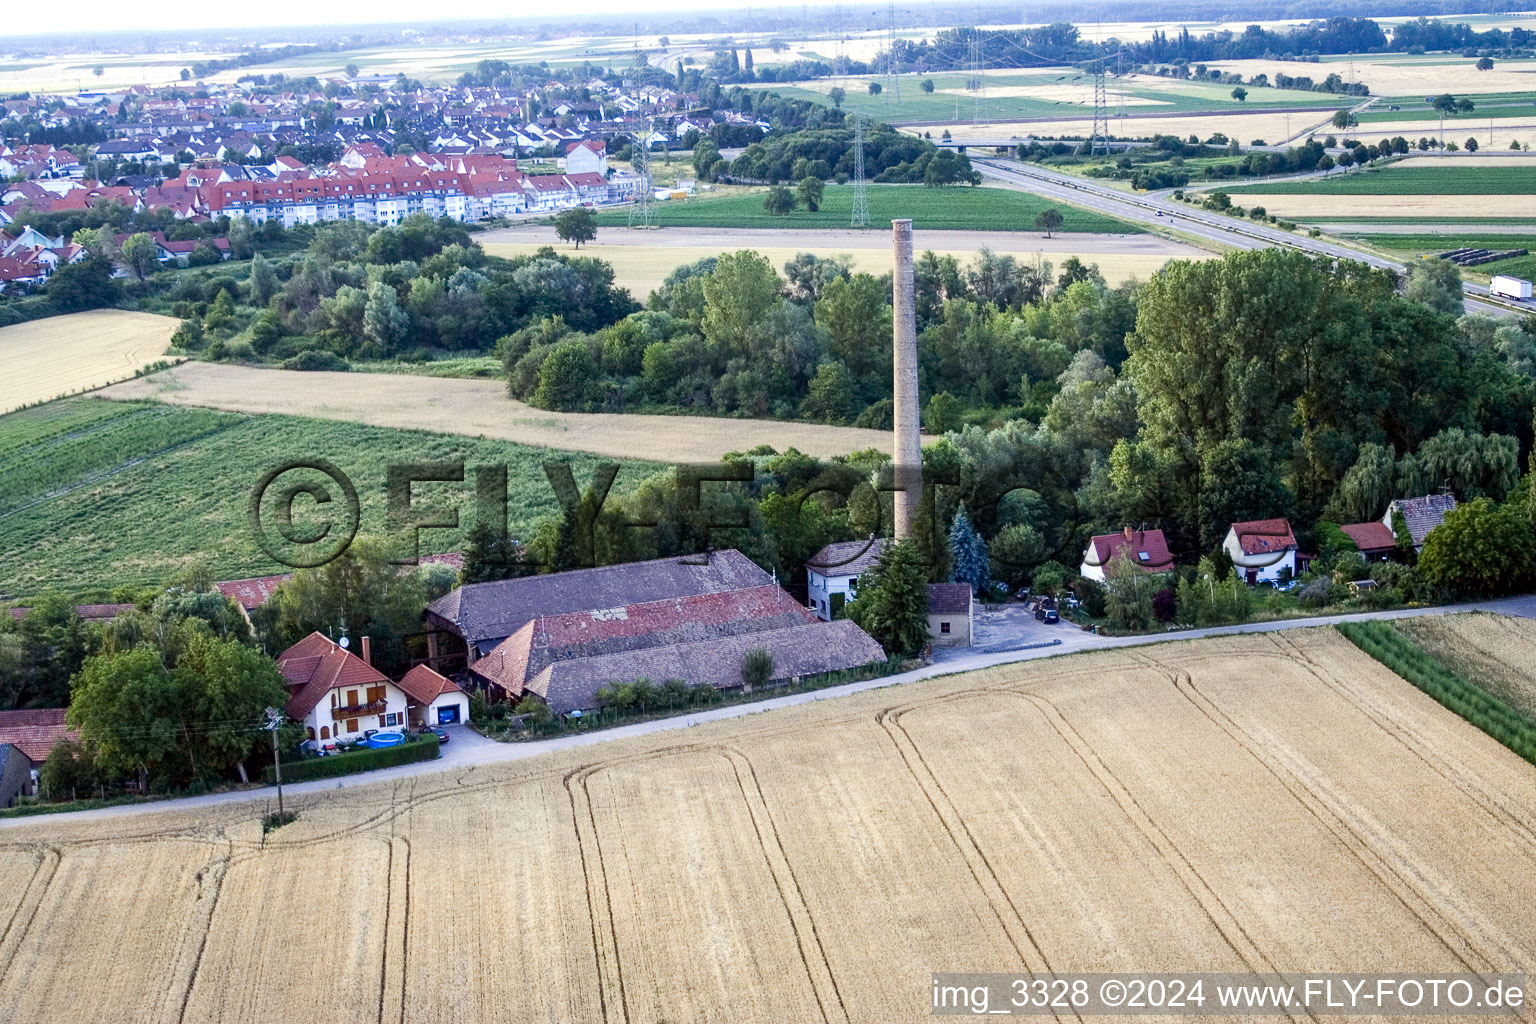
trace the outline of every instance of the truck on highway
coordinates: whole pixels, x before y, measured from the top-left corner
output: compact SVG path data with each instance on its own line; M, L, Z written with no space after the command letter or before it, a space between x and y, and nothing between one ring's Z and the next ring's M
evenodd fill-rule
M1523 301L1532 299L1533 293L1533 284L1529 281L1505 275L1497 275L1492 277L1490 285L1490 291L1493 296Z

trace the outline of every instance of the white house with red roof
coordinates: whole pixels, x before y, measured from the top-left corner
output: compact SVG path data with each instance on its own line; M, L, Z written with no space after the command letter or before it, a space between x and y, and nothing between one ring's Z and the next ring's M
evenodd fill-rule
M1250 586L1260 583L1277 583L1294 578L1304 566L1298 565L1298 545L1288 520L1283 517L1230 524L1222 548L1232 560L1235 568Z
M1080 566L1080 576L1103 583L1106 577L1106 568L1114 558L1122 558L1145 572L1166 572L1174 567L1163 530L1136 530L1126 526L1121 533L1098 535L1091 538Z
M418 665L410 670L400 681L399 686L407 695L410 701L407 715L412 726L436 726L466 723L469 719L469 695L451 680L425 665Z
M600 140L589 139L567 144L563 167L567 174L588 174L607 175L608 165L605 144Z
M316 631L281 653L276 660L290 696L284 708L288 717L305 725L307 738L323 748L339 740L362 739L367 730L403 729L406 725L410 700L405 691L369 663L369 638L363 638L361 658Z

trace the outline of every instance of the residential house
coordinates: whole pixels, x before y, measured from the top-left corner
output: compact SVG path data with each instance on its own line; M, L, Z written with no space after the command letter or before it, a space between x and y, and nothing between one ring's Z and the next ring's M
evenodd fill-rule
M601 140L588 139L568 144L566 148L563 169L569 174L589 174L606 175L608 168L606 146Z
M1415 551L1421 552L1428 534L1443 521L1447 513L1458 507L1455 497L1450 492L1405 499L1397 499L1391 502L1382 520L1383 524L1396 531L1396 517L1400 514Z
M825 546L806 562L808 585L807 604L817 617L829 621L840 618L845 605L854 599L860 574L872 567L889 541L871 536L865 540L833 543Z
M1135 530L1126 526L1121 533L1092 536L1080 566L1080 576L1103 583L1106 577L1105 569L1113 558L1122 557L1141 570L1149 572L1163 572L1173 569L1173 561L1162 530Z
M1273 584L1292 579L1305 568L1305 560L1298 555L1298 545L1287 518L1275 518L1231 524L1222 548L1231 559L1237 571L1250 586L1260 583Z
M322 748L339 740L362 739L367 730L402 729L406 726L409 698L405 691L370 664L370 638L363 637L361 658L317 631L282 652L276 660L290 696L284 708L289 718L305 725L307 738Z
M965 583L928 584L928 630L932 646L970 646L973 641L973 618L974 596L971 586Z
M468 693L451 680L424 665L416 665L398 683L409 699L408 714L409 724L416 727L457 724L469 721L469 704Z

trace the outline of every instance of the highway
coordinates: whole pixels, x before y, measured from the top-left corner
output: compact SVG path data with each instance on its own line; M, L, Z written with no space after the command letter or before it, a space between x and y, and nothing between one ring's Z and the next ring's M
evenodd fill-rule
M1218 245L1247 250L1273 246L1283 246L1315 254L1363 262L1374 267L1406 274L1405 264L1319 238L1311 238L1257 223L1158 198L1154 193L1145 196L1129 194L1088 179L1074 177L1034 166L972 157L972 165L980 174L1003 186L1015 188L1133 222L1174 230ZM1511 315L1516 308L1487 301L1488 287L1465 282L1466 311L1499 316Z

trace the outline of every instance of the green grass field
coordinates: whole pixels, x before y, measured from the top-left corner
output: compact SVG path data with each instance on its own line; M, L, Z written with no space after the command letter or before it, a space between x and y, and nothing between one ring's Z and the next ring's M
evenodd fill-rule
M1400 168L1391 166L1381 169L1296 181L1236 186L1223 190L1231 193L1346 195L1518 195L1536 192L1536 169L1527 166L1491 167Z
M1270 88L1249 88L1247 101L1239 102L1231 98L1232 87L1203 82L1169 80L1155 85L1123 82L1112 78L1107 83L1110 108L1118 108L1118 94L1155 101L1151 104L1126 103L1127 114L1164 114L1199 111L1223 112L1280 106L1337 109L1349 101L1331 94ZM845 85L844 109L860 111L888 123L969 121L974 109L974 94L965 91L967 76L961 72L901 75L899 102L888 87L879 95L869 95L865 78L850 79ZM1093 112L1093 78L1078 71L1065 69L1046 73L1038 72L986 76L986 113L994 121L1026 119L1091 117ZM829 105L830 81L806 87L766 82L753 87L778 92L781 96ZM1007 91L1021 87L1066 87L1080 91L1080 95L1068 97L1010 96ZM926 94L920 87L925 78L934 81L934 91Z
M199 558L207 558L220 579L288 571L260 549L246 514L252 490L267 471L290 460L323 458L351 477L361 503L363 536L385 536L385 474L388 463L463 460L470 465L507 465L508 517L513 536L525 537L538 519L558 510L541 465L547 460L569 461L578 483L588 478L596 457L474 438L293 417L236 415L192 408L80 398L67 399L0 417L0 592L25 596L47 587L78 591L157 583ZM440 512L458 510L464 530L473 522L474 481L416 484L412 500ZM458 549L461 530L429 529L421 531L421 554ZM639 461L626 463L614 487L626 491L657 466ZM296 526L319 525L303 517L308 498L296 504ZM278 486L294 482L285 474Z
M1473 231L1465 233L1402 234L1390 234L1352 233L1346 236L1378 248L1414 252L1442 252L1461 247L1473 247L1503 250L1526 248L1536 251L1536 232L1529 234L1478 234Z
M1028 193L1006 189L961 187L930 189L920 185L870 185L867 192L871 224L887 223L894 218L911 217L927 229L960 230L1034 230L1035 216L1048 207L1058 210L1064 218L1061 232L1138 233L1142 230L1131 223L1068 206L1051 203ZM764 211L762 191L740 192L717 196L702 195L695 198L658 204L662 226L836 229L848 227L852 209L852 186L828 185L821 208L813 214L801 206L787 216L773 216ZM627 210L600 212L597 217L600 226L625 226L628 222Z
M1445 116L1445 125L1477 125L1480 121L1485 128L1489 118L1536 118L1536 92L1514 92L1479 95L1474 93L1476 107L1472 112ZM1418 121L1439 124L1441 114L1432 108L1422 96L1382 98L1373 108L1358 113L1357 119L1361 124L1394 121ZM1397 105L1397 110L1387 109Z

